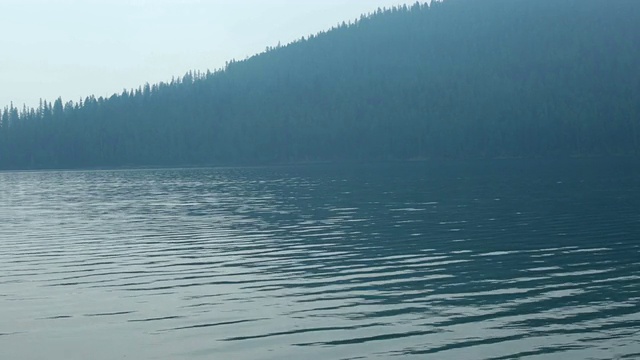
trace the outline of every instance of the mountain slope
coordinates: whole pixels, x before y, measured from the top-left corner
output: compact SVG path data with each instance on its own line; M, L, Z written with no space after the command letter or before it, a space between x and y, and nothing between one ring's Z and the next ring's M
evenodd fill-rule
M5 109L0 120L0 168L13 168L223 164L248 164L327 160L366 160L428 158L465 158L511 156L638 155L640 147L640 0L448 0L378 11L356 21L244 60L230 62L225 69L206 74L190 73L170 83L149 85L105 99L88 97L81 103L44 103L39 109Z

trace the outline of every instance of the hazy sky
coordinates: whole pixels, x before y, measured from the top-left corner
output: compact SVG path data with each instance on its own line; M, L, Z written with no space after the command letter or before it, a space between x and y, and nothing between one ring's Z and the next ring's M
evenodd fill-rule
M52 100L61 95L65 101L76 101L89 95L106 96L144 84L170 80L172 76L180 76L189 70L219 69L230 59L243 59L279 42L285 43L322 30L382 7L415 2L396 0L96 0L0 0L0 108L12 102L17 106L37 106L40 98Z

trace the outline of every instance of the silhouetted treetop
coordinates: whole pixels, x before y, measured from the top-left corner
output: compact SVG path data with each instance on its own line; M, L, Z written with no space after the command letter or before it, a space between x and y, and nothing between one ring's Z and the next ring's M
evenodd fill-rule
M246 164L348 160L386 160L390 159L623 155L639 155L640 146L640 0L444 0L381 9L289 44L268 47L266 51L241 61L230 60L223 70L190 72L167 83L149 84L105 98L89 96L78 102L42 101L37 109L5 107L0 116L0 168L24 168Z

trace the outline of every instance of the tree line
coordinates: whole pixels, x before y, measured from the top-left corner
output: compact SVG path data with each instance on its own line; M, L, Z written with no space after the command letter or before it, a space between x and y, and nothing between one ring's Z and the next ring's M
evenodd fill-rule
M314 161L355 161L436 158L599 156L640 154L640 0L448 0L382 9L286 45L278 45L245 60L228 62L222 70L188 73L167 83L149 84L108 97L89 96L79 102L42 101L37 108L6 106L0 114L0 169L263 164Z

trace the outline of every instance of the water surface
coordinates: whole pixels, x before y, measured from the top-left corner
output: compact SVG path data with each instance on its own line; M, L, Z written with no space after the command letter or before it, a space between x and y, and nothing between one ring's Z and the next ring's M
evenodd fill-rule
M363 165L324 165L266 168L19 172L0 173L0 359L310 359L607 359L640 357L640 174L634 162L589 160L523 162L507 160L477 163L419 163Z

